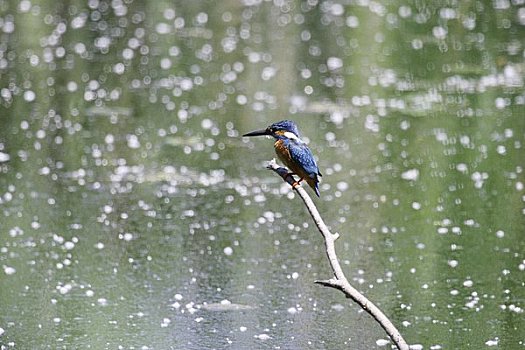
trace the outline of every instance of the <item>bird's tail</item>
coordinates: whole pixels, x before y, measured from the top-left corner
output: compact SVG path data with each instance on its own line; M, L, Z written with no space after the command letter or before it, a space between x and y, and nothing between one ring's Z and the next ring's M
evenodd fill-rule
M319 181L316 175L314 178L310 178L306 179L309 185L315 192L318 197L320 197L319 185Z

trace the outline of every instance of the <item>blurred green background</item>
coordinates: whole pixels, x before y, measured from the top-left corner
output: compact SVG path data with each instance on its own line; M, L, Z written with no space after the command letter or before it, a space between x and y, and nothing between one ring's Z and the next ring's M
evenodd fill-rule
M414 349L524 349L525 341L524 143L525 139L525 1L464 1L278 0L174 1L0 1L0 312L0 346L5 349L377 349L392 347L381 327L340 293L312 283L330 276L322 240L300 201L282 180L264 167L274 155L270 139L244 139L239 135L288 117L296 121L317 158L323 177L320 199L314 198L327 224L342 235L336 245L348 279L388 315Z

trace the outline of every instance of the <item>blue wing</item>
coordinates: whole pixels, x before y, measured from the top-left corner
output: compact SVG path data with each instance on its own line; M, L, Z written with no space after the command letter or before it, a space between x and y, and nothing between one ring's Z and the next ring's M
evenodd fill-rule
M315 178L316 175L321 175L313 155L310 149L304 143L293 140L289 140L289 148L290 156L295 163L301 166L304 170L311 178Z

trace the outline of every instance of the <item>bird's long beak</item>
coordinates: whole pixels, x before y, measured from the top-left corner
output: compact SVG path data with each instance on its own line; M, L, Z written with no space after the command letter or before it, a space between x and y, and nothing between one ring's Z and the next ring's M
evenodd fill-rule
M258 136L269 135L267 136L271 135L270 131L267 129L261 129L263 130L258 130L247 133L243 135L245 137Z

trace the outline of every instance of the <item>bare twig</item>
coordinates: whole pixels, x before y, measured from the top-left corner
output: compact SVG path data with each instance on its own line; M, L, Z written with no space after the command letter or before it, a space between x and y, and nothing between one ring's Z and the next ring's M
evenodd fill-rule
M341 291L348 297L354 301L377 321L386 332L399 350L407 350L410 348L397 329L382 311L351 285L346 278L336 255L335 246L335 240L339 237L338 233L332 234L326 226L315 205L305 189L298 184L286 168L279 166L274 159L268 164L267 168L277 173L288 183L293 187L305 204L319 231L322 235L324 239L326 251L334 276L333 278L326 280L319 280L314 282L321 285L337 289Z

